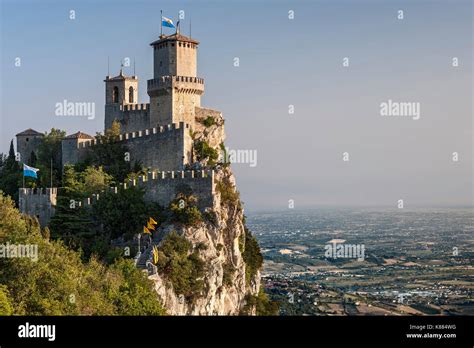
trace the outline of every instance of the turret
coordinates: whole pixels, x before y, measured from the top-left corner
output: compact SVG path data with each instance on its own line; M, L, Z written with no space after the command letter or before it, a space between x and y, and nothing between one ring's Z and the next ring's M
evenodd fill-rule
M197 49L199 42L183 35L178 33L171 35L162 35L159 40L155 41L150 44L153 48L154 52L154 78L148 81L148 93L150 97L150 122L152 127L174 123L184 122L189 124L194 128L195 111L195 107L200 107L201 103L201 96L204 92L204 80L197 77Z
M107 76L105 80L105 97L106 101L105 108L105 129L109 129L115 119L121 121L124 113L120 112L120 107L125 105L138 104L138 80L137 76L131 76L129 77L124 75L122 69L121 69L118 76L114 77Z

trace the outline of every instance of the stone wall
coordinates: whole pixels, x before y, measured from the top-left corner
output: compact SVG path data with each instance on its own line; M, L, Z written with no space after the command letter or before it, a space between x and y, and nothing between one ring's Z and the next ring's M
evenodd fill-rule
M105 110L105 130L111 127L114 120L120 121L121 133L137 131L152 127L149 115L149 103L144 104L134 104L122 105L114 104L106 105Z
M202 170L200 171L180 171L158 172L155 171L149 172L147 176L141 176L136 180L132 180L122 185L126 189L135 186L137 186L145 189L145 200L149 202L155 202L164 207L168 207L171 202L175 199L178 193L190 194L195 195L198 200L197 205L201 211L214 207L215 187L215 172L212 170ZM100 198L100 194L86 199L83 203L84 207L92 204ZM111 187L109 192L118 193L118 187Z
M46 226L49 222L51 218L55 213L55 209L57 201L57 188L39 188L35 189L29 188L19 188L19 208L21 213L37 217L42 227Z
M182 122L178 124L172 124L165 126L157 127L121 134L118 141L123 143L128 149L132 164L138 161L146 168L163 171L182 170L186 164L192 163L192 147L193 141L190 134L190 126ZM74 164L85 159L92 146L96 146L96 140L86 140L75 148L75 144L66 140L63 141L63 163L67 163Z

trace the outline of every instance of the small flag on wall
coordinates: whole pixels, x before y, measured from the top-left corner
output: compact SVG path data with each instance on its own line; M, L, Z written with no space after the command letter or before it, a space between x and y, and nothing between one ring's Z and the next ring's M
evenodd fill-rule
M156 245L152 247L154 248L152 250L153 258L153 263L156 265L158 262L158 249Z
M37 178L37 173L39 170L39 169L31 167L25 164L23 164L23 171L24 177L30 177Z

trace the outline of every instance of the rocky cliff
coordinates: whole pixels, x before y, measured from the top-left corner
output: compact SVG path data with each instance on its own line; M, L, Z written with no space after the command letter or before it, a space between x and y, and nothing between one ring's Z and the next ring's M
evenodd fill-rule
M230 166L217 166L215 177L216 187L213 207L204 213L208 217L194 226L188 226L178 223L166 223L161 225L152 244L160 246L167 235L174 232L183 237L192 245L192 252L196 253L203 262L204 268L202 279L204 285L199 292L190 300L182 294L176 293L174 284L161 272L152 266L149 278L154 281L155 289L167 311L171 315L237 315L243 311L244 307L247 314L255 314L255 308L245 307L248 296L257 296L260 286L260 271L253 266L246 263L245 256L246 240L248 236L245 229L243 209L236 188L235 179ZM214 151L218 152L225 139L224 121L221 115L215 113L197 121L193 136L195 142L206 142ZM209 165L210 158L201 159L201 165ZM151 258L149 247L148 253L144 255L149 261Z

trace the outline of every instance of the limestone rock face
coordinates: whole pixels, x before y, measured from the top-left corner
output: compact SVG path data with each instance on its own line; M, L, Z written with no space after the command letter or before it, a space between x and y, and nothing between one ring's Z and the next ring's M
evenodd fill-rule
M208 113L202 112L199 118L196 119L194 133L194 140L199 141L203 140L207 142L211 147L219 151L220 149L220 144L225 141L224 120L221 113L208 109L204 109L209 111ZM214 124L207 126L204 123L207 118L211 118L214 120Z
M161 227L154 243L159 243L163 237L173 231L186 238L194 247L205 244L206 248L197 248L200 257L205 263L204 289L195 299L192 303L187 303L184 296L175 292L171 283L158 273L149 276L154 282L156 291L161 299L162 303L170 315L238 315L246 303L246 295L257 295L260 287L260 271L249 280L246 280L246 266L242 254L245 243L245 232L243 220L243 210L239 200L230 202L227 197L222 197L221 192L216 187L213 207L208 211L215 216L212 222L206 220L198 225L191 227L175 224L166 225ZM194 140L204 140L213 148L218 149L225 137L222 117L219 112L215 117L215 123L207 127L197 121L194 136ZM215 183L224 183L233 190L235 190L235 180L230 167L216 169ZM251 309L249 314L255 314L255 309ZM226 277L223 276L227 269ZM228 272L231 268L234 272Z

